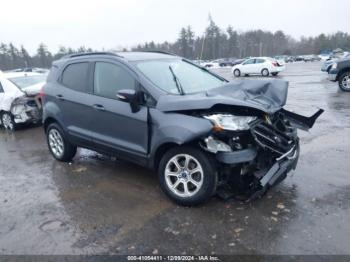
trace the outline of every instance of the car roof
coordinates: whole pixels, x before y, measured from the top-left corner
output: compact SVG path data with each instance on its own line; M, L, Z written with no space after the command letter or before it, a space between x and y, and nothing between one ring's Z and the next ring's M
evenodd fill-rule
M124 58L129 61L149 60L164 59L175 58L178 56L169 53L155 52L116 52L116 54Z
M21 77L30 76L42 75L43 74L32 72L3 72L2 77L7 78Z
M127 51L123 52L100 52L80 53L76 53L64 56L59 60L55 61L55 62L67 60L67 59L86 58L90 56L114 57L118 57L125 60L130 62L135 61L151 60L166 59L173 58L177 58L177 56L173 54L161 51L148 51L140 52Z
M266 57L249 57L251 58L247 58L244 60L253 59L272 59L274 58Z

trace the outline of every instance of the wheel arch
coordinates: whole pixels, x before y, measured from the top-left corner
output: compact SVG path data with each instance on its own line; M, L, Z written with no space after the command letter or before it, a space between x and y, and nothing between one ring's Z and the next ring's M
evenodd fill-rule
M172 148L180 146L181 145L173 141L171 142L167 142L162 144L155 150L153 158L152 165L155 170L158 170L159 165L162 157L166 152Z
M346 67L342 69L338 72L336 79L336 81L339 81L339 78L345 73L349 72L350 74L350 67Z
M57 123L64 131L64 127L60 121L59 121L55 118L51 116L48 117L44 119L46 120L43 121L43 125L45 133L46 133L46 131L49 125L53 123Z

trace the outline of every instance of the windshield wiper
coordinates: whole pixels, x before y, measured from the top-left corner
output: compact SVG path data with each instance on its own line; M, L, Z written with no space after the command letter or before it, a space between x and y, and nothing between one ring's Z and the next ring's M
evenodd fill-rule
M178 78L174 72L171 66L169 66L169 69L172 75L177 88L179 93L182 95L185 95L185 93L180 82Z

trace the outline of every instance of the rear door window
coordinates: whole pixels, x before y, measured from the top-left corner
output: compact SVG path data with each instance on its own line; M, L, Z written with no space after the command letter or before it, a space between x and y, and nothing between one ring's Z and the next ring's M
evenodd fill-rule
M79 63L76 63L68 65L63 72L61 81L63 85L67 87L76 91L83 92L87 92L88 88L88 75L89 63L87 62L83 62Z
M256 64L260 64L265 62L265 60L263 59L256 59L255 62Z

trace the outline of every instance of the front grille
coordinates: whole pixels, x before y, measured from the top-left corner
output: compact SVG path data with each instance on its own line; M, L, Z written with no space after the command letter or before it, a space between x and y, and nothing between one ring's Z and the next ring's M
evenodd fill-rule
M294 145L294 139L285 134L272 125L265 122L261 120L254 123L251 127L251 132L254 139L257 143L259 145L265 149L269 149L280 154L283 154L289 151Z

